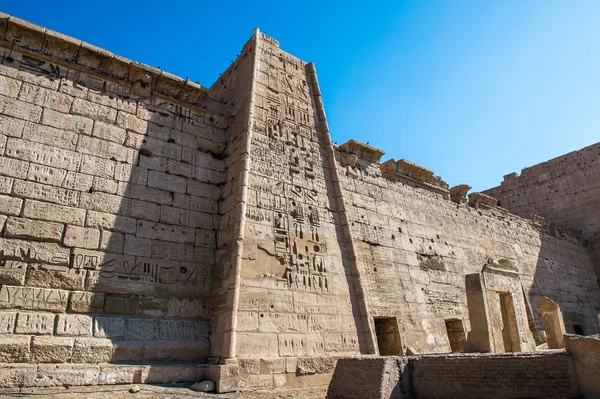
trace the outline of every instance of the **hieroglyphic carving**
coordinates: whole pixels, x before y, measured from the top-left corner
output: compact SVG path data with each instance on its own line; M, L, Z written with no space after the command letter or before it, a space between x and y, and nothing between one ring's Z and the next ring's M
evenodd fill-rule
M327 191L320 166L322 161L312 119L312 106L301 62L267 46L261 53L268 66L265 73L259 77L265 88L258 97L256 108L254 132L250 154L252 158L250 188L256 192L255 204L247 208L247 218L257 222L271 221L273 231L273 252L285 269L283 278L290 289L329 292L331 288L325 257L326 245L320 230L323 220L321 198L326 198ZM286 170L285 174L276 174L273 170ZM263 212L270 211L270 218Z
M184 295L203 296L208 286L207 282L210 272L208 266L184 264L167 260L137 257L83 250L74 250L72 267L90 269L86 284L88 289L101 290L105 292L151 294L156 290L169 292L177 296Z

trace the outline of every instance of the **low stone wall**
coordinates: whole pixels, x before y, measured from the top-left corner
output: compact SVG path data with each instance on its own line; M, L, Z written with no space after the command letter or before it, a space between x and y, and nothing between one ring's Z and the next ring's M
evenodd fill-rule
M551 351L542 353L527 353L494 355L480 354L437 356L423 356L412 361L411 377L414 397L421 399L434 398L438 399L471 398L545 398L574 398L578 396L577 382L571 372L570 356L563 351Z
M381 399L474 398L510 399L515 398L576 398L579 394L578 386L569 354L564 351L548 351L541 353L523 353L491 355L487 354L428 355L401 357L346 358L338 360L338 364L328 391L328 399L373 398Z
M573 360L581 394L586 398L600 398L600 335L589 336L569 335L564 335L564 341L565 345Z
M42 364L13 363L9 364L0 364L0 392L10 392L22 387L51 387L93 385L126 384L136 383L141 384L164 384L174 382L184 382L201 381L207 377L207 365L192 365L188 364L176 365L126 365L104 364Z

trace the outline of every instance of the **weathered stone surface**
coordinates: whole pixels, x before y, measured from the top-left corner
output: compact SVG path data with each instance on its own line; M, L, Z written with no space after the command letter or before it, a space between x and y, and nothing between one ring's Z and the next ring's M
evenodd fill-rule
M213 381L209 380L204 380L204 381L197 383L194 384L189 388L194 391L205 392L213 392L215 389L215 384Z
M48 289L24 287L5 286L0 286L0 308L5 309L13 309L34 310L56 312L63 312L66 308L68 296L68 291L53 289Z
M16 325L14 332L18 334L41 335L50 335L53 333L56 314L48 313L37 313L19 312Z
M96 249L99 247L100 235L100 230L93 228L85 228L77 226L67 226L64 237L64 244L67 246L90 249Z
M5 229L5 236L10 237L37 240L41 240L53 242L57 242L61 240L64 227L65 226L59 223L37 221L28 219L13 217L9 217L6 222Z
M73 225L83 226L85 218L85 210L43 202L31 200L26 200L23 209L23 216L30 219L34 219L45 220Z
M74 341L73 338L57 337L39 337L37 336L32 338L32 361L39 363L65 363L71 361Z
M75 339L73 350L72 361L75 363L107 363L111 361L113 353L113 345L111 339L87 338L81 338L79 339Z
M89 316L85 315L61 314L57 316L55 333L58 335L71 336L92 336L92 330L93 318Z
M80 291L71 291L69 298L69 302L68 311L75 313L101 313L104 307L105 294L103 293Z
M567 331L596 332L600 293L593 265L597 257L595 209L600 190L597 186L598 145L532 169L519 179L507 175L500 194L472 193L466 205L467 184L451 188L432 171L407 160L380 162L383 151L355 140L332 146L314 67L282 51L277 41L257 32L233 64L210 89L19 20L0 16L0 36L8 35L3 47L14 61L0 65L0 312L2 340L24 333L21 341L7 341L5 353L15 361L50 362L82 362L83 366L57 368L43 364L27 381L22 368L2 371L10 383L46 386L75 384L169 382L186 378L200 381L209 376L197 367L85 366L97 362L207 362L209 355L220 362L209 367L218 392L247 388L328 383L333 365L332 356L446 352L468 349L500 352L533 350L539 341L547 314L536 299L546 295L560 305ZM585 242L558 227L515 217L499 207L491 196L500 198L502 207L523 210L532 206L549 222L585 232ZM553 181L569 201L533 192L531 181L548 191Z
M0 337L0 362L5 363L26 363L29 361L30 351L30 337L26 336L18 336L4 336Z
M27 274L27 285L30 286L46 288L54 288L68 290L83 290L86 276L85 271L80 269L65 268L61 266L55 266L40 264L31 264L28 269Z

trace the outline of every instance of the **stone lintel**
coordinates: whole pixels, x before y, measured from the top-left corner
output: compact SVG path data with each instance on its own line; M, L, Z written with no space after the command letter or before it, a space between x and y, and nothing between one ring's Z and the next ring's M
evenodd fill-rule
M484 266L481 272L490 272L503 273L518 276L520 272L518 267L516 263L509 259L494 259L490 258Z
M476 207L492 208L496 207L498 203L497 199L482 193L478 192L473 193L469 194L468 198L469 200L468 202L469 206Z
M31 54L40 59L52 64L54 78L63 77L59 68L69 68L75 71L100 75L104 78L108 78L126 86L131 86L131 93L145 99L156 93L196 106L206 95L208 89L201 85L144 64L138 63L112 53L103 49L73 38L6 14L0 13L0 46L27 54ZM10 65L10 56L3 63Z
M352 139L342 144L338 148L343 152L355 155L360 159L369 163L380 163L380 158L386 153L381 150L362 142Z
M380 167L383 176L389 180L398 181L406 181L414 183L417 186L436 192L443 194L447 197L449 196L448 184L432 171L405 159L402 159L398 161L392 159L383 163Z

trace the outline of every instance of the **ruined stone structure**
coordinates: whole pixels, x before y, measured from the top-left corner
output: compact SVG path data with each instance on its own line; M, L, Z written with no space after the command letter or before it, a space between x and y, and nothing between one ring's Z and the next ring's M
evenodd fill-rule
M337 358L347 355L425 353L460 351L511 352L533 351L542 342L543 318L537 308L538 298L548 297L559 306L568 332L577 326L588 334L597 333L600 293L591 252L577 235L507 213L490 195L469 192L466 185L451 188L431 171L406 160L381 162L383 151L353 140L338 147L331 142L314 66L281 51L278 42L256 30L238 57L210 89L7 15L0 15L0 363L0 384L4 387L185 381L212 378L221 392L246 388L327 384Z

